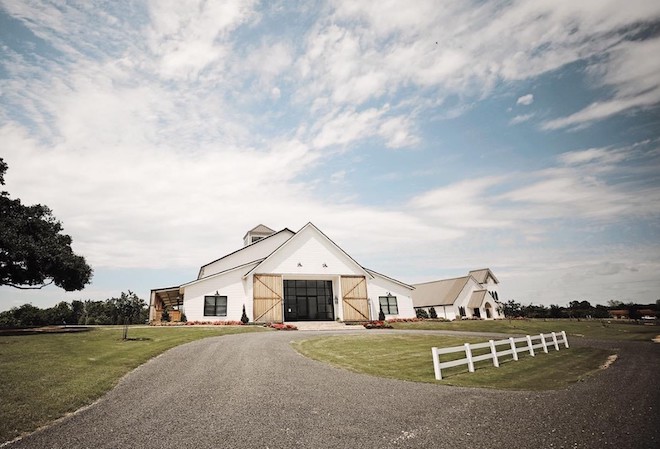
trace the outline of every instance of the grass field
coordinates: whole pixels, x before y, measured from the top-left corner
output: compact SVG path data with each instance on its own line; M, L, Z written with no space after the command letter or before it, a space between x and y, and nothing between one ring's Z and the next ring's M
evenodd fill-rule
M491 361L477 362L475 373L468 373L467 366L455 367L443 370L443 380L435 381L431 353L432 346L445 347L458 346L468 343L485 342L484 338L472 338L424 335L389 335L334 336L315 338L293 343L294 348L305 356L356 372L377 376L404 380L461 386L524 390L542 390L563 388L596 372L612 352L593 348L573 348L557 351L553 349L547 354L541 353L534 357L519 353L520 360L516 362L509 358L500 359L501 368L494 368ZM441 355L441 361L463 358L465 353Z
M114 386L122 376L151 358L175 346L205 337L264 330L259 327L247 326L243 327L220 327L206 328L180 327L130 328L128 341L122 341L122 327L98 328L88 332L14 336L0 336L0 429L0 443L36 428L94 401Z
M436 322L428 321L405 323L393 323L394 329L441 330L472 331L477 332L496 332L512 334L537 334L564 330L568 334L570 343L571 337L616 340L628 340L647 341L652 339L660 333L660 326L648 325L623 324L598 320L590 320L574 321L565 319L559 320L532 320L470 320L446 322Z

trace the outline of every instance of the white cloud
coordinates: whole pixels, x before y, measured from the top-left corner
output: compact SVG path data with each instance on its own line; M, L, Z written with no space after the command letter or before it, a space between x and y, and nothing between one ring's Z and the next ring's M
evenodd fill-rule
M567 165L579 165L591 163L600 163L611 164L619 162L626 159L630 152L630 149L589 148L590 149L567 152L560 155L559 160Z
M511 125L516 125L528 121L536 115L533 113L529 113L531 114L527 114L517 115L510 120L509 123Z
M532 104L534 100L534 98L533 94L527 94L523 96L522 96L517 99L516 104L521 105L527 106Z
M591 68L598 85L613 87L614 95L608 100L594 102L579 111L568 116L550 120L544 123L542 129L552 130L588 124L598 120L606 119L614 115L635 109L652 107L660 103L660 79L657 75L660 71L660 60L656 56L660 51L660 38L656 38L645 41L632 41L620 43L611 50L608 59Z

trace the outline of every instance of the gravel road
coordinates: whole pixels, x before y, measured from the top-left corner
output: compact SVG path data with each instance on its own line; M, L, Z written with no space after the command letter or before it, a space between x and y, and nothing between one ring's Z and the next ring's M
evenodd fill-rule
M518 392L460 388L385 379L347 372L300 356L289 345L290 341L317 335L310 332L272 332L235 335L205 339L175 348L150 361L123 378L119 385L95 404L48 427L7 446L12 449L141 448L466 448L660 448L660 345L642 342L596 342L572 340L571 344L619 348L619 358L611 367L587 381L576 384L566 390L547 392Z

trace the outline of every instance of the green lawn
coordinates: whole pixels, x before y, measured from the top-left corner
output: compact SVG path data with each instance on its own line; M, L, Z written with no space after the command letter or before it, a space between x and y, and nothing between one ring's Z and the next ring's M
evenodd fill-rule
M598 320L580 321L563 319L559 320L532 320L470 320L447 322L436 322L428 321L405 323L393 323L394 329L441 330L472 331L477 332L498 332L510 334L532 334L566 331L570 345L571 338L582 337L597 339L620 340L630 340L647 341L652 339L660 333L660 327L653 325L622 324Z
M200 328L189 327L176 327L130 328L128 337L133 340L121 341L122 327L98 328L88 332L14 336L0 336L0 428L0 443L36 428L94 401L114 386L122 376L151 358L175 346L206 337L265 330L257 326Z
M520 360L516 362L509 357L500 361L500 368L494 368L491 361L478 362L474 373L469 373L466 365L443 370L443 380L435 381L430 347L444 347L459 346L463 344L485 342L484 338L474 338L420 335L389 335L336 336L315 338L292 343L295 349L305 356L356 372L383 377L413 381L472 387L484 387L502 389L535 390L560 389L593 374L612 352L593 348L571 348L558 351L551 349L548 355L542 352L534 357L519 353ZM441 361L464 358L464 353L441 355ZM477 356L487 350L472 353Z

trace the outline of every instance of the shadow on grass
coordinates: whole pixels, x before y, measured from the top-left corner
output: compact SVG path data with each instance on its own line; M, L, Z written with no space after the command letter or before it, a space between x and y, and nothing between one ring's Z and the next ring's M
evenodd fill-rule
M0 328L0 336L19 336L41 334L49 334L70 333L87 332L91 330L91 328L83 326L45 326L47 327L24 328Z

